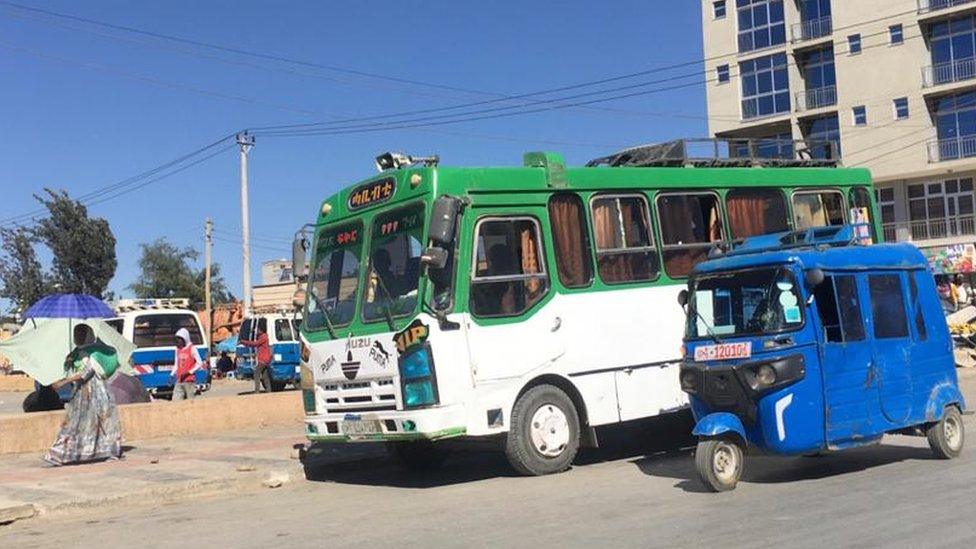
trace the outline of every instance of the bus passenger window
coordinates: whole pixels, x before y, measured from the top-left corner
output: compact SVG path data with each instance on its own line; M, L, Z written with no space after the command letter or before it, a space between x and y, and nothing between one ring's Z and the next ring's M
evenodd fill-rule
M601 279L608 284L622 283L655 279L659 271L658 259L652 235L647 203L643 196L603 196L594 197L591 204L596 245L598 269Z
M486 317L516 316L528 310L544 296L548 289L548 277L545 271L538 224L533 218L491 218L481 221L478 226L474 266L470 292L470 309L475 316Z
M787 205L782 191L769 188L757 189L734 189L729 191L726 198L726 204L732 240L739 240L754 236L783 232L789 230Z
M851 224L870 224L870 227L859 227L858 232L864 244L869 245L873 243L876 238L874 227L872 223L872 210L870 193L866 187L854 187L850 192L851 196Z
M548 206L558 277L565 288L579 288L589 286L593 277L590 246L582 200L577 195L568 193L555 194L550 200Z
M657 199L658 216L660 220L663 243L665 272L672 278L686 277L695 265L705 259L710 248L723 241L723 227L718 197L710 192L699 194L685 194L663 195Z
M815 191L813 192L798 192L793 195L793 205L795 225L795 229L802 230L817 227L845 225L845 202L843 194L837 191Z
M874 323L874 334L876 339L883 339L904 338L908 336L908 331L904 300L901 285L900 275L896 274L869 275L869 287L872 306L872 315Z

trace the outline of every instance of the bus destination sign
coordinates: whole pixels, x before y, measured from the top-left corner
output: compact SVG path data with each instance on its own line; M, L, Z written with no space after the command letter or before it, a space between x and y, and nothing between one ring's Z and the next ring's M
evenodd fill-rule
M384 202L392 198L395 192L396 186L396 179L392 177L379 180L363 184L354 188L349 195L348 204L349 211L353 211Z

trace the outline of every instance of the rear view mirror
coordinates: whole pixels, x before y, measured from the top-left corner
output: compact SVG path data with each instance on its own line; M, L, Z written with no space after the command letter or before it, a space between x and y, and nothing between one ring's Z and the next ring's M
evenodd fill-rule
M438 247L428 247L423 253L420 258L421 264L432 269L442 269L446 266L448 258L448 253L445 249Z
M685 308L688 302L689 293L687 289L682 289L679 293L677 297L678 304L683 308Z
M307 255L308 241L302 233L298 233L293 241L292 250L293 257L292 258L293 276L298 281L304 281L307 277Z
M810 269L805 272L805 281L808 287L812 289L816 288L825 281L825 275L823 271L818 268L813 268L815 269Z
M454 240L457 223L457 218L462 206L461 200L457 198L448 196L441 196L435 200L433 204L429 232L429 239L437 245L446 246L451 244Z

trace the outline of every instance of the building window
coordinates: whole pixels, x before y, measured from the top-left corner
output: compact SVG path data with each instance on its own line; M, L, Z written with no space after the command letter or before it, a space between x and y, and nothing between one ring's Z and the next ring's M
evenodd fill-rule
M812 157L818 159L837 159L841 157L841 152L839 120L836 114L811 120L806 124L804 134L806 138L809 152Z
M894 100L895 119L900 120L909 118L910 113L909 106L908 98L899 98Z
M932 239L969 234L973 234L974 230L972 220L974 208L973 178L965 178L930 183L914 184L908 185L909 213L912 238L916 240Z
M721 65L716 68L717 74L717 79L719 83L728 83L730 79L729 70L729 65Z
M939 161L976 157L976 92L968 92L936 99L934 107L938 139L937 153Z
M726 16L726 0L721 0L713 2L713 11L715 19L724 19Z
M831 5L830 0L803 0L801 7L801 18L805 21L810 21L832 16L831 15Z
M787 59L785 52L751 60L740 63L740 78L742 82L742 118L748 119L782 113L790 112L790 104Z
M893 45L901 44L904 40L903 33L903 26L899 24L889 26L890 39L890 43Z
M853 34L848 37L849 47L849 53L853 55L860 54L862 50L861 41L861 34Z
M738 19L738 43L740 52L746 52L778 45L785 43L786 37L783 0L736 0Z
M967 79L976 78L976 16L971 15L932 23L929 29L932 64L930 81L931 85L938 85Z
M810 51L800 55L800 65L805 81L806 91L803 95L804 105L797 108L814 109L830 106L836 104L836 78L833 47L829 47L822 49Z
M852 108L853 118L853 122L855 126L863 126L867 125L867 121L866 106L856 106Z

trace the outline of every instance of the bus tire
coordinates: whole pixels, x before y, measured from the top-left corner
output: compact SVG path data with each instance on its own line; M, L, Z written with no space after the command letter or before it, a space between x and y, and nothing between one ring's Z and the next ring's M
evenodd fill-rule
M743 453L741 448L735 440L720 438L699 440L695 453L696 473L703 485L712 492L721 492L733 490L741 477L743 469Z
M578 412L569 396L556 386L543 384L531 388L518 398L511 412L510 428L506 441L505 452L509 462L516 471L524 475L537 476L562 472L569 468L577 453L580 441L580 425Z
M450 450L434 442L421 440L423 441L407 441L391 442L387 444L388 451L402 468L413 471L430 471L439 469L450 455Z
M959 457L963 449L965 437L962 416L958 408L950 405L945 411L941 420L930 425L927 429L926 434L930 447L935 455L941 459L951 459Z

